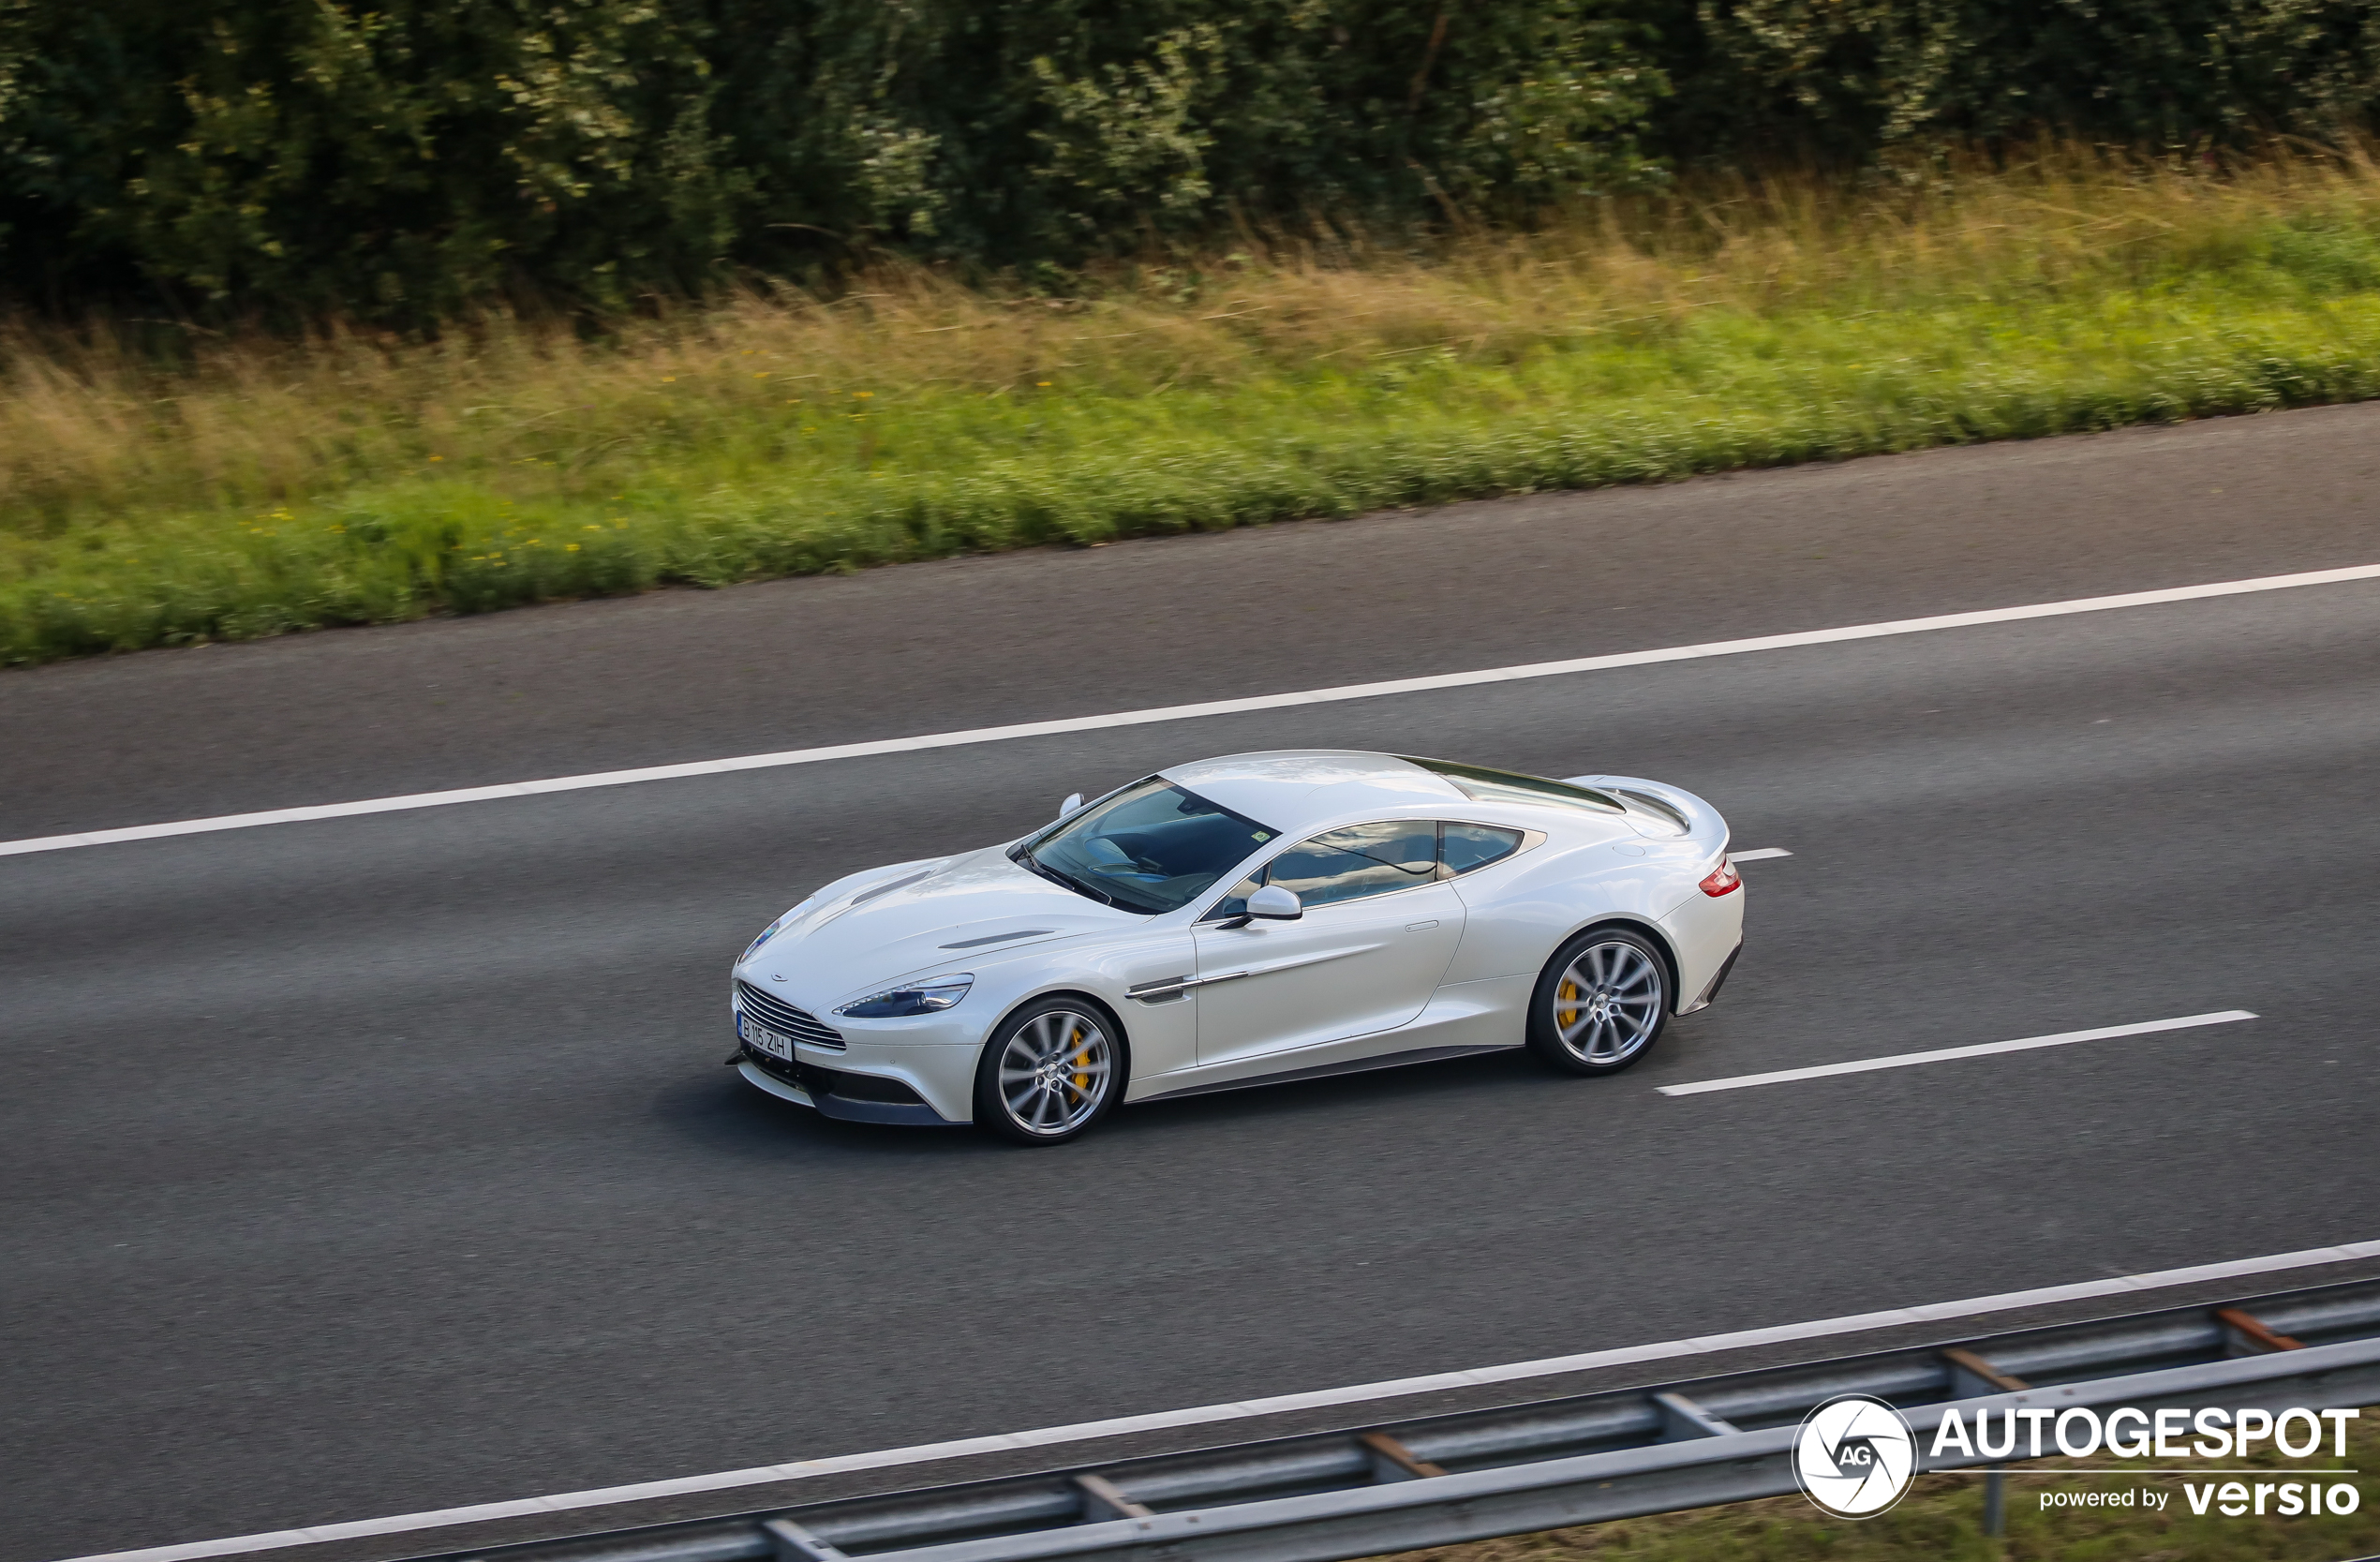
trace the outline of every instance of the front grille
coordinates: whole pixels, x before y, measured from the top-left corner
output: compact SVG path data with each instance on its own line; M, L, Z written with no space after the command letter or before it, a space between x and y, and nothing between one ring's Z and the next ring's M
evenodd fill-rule
M886 1078L835 1071L806 1063L791 1063L749 1051L745 1057L764 1073L810 1092L814 1104L830 1095L843 1100L897 1105L925 1105L922 1097L904 1081Z
M811 1046L839 1050L846 1049L846 1043L841 1034L803 1010L789 1004L750 983L738 980L735 985L744 1011L765 1027Z
M837 1073L800 1062L789 1063L762 1053L747 1050L745 1060L762 1071L784 1082L796 1085L811 1093L814 1102L817 1097L829 1093L832 1085L840 1077Z

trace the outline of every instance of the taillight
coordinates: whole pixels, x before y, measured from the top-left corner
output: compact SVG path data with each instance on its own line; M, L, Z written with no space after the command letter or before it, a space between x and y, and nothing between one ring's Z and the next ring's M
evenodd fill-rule
M1743 883L1733 862L1723 857L1717 869L1701 882L1698 887L1704 895L1716 898L1724 896L1739 888Z

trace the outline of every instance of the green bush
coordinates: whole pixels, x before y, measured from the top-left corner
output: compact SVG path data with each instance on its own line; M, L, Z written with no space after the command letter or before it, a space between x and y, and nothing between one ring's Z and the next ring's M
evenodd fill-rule
M332 0L141 0L98 11L63 0L13 0L0 14L0 208L7 284L29 297L148 284L187 296L416 320L515 284L616 306L642 287L687 288L732 261L780 269L846 259L854 245L895 242L918 255L1004 265L1076 259L1110 241L1208 228L1235 207L1263 215L1411 208L1433 187L1450 201L1544 200L1643 175L1631 138L1663 83L1644 55L1645 29L1569 0L1511 0L1460 10L1358 0L557 0L545 5L398 0L379 10Z
M1249 224L1272 231L1524 217L1551 204L1656 181L1663 168L1807 155L1853 164L2047 128L2112 142L2195 147L2277 130L2320 135L2369 122L2380 83L2380 0L0 0L0 289L40 309L129 303L424 325L503 292L616 310L647 290L687 292L741 267L798 277L882 248L968 268L1041 268Z

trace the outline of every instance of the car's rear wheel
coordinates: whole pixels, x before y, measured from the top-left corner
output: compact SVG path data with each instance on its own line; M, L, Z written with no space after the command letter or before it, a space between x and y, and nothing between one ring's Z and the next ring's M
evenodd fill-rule
M1567 942L1543 970L1533 993L1528 1024L1528 1046L1549 1064L1573 1074L1603 1076L1628 1067L1651 1048L1661 1034L1673 1005L1667 967L1657 948L1644 936L1621 927L1590 930Z
M978 1065L974 1093L975 1123L1014 1141L1034 1145L1059 1144L1080 1135L1105 1115L1121 1093L1124 1081L1124 1054L1111 1020L1092 1004L1062 996L1036 1001L1014 1012L993 1032Z

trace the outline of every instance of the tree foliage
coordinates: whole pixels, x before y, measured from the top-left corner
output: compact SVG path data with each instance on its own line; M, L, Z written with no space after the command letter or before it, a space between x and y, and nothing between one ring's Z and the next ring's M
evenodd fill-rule
M2274 130L2328 135L2367 120L2380 98L2380 5L2372 0L1699 0L1695 14L1702 40L1684 136L1714 136L1739 146L1778 130L1830 157L1868 157L1883 148L1951 139L1988 141L2049 130L2144 146L2197 146Z
M1553 202L1659 180L1666 167L1797 153L1853 163L1955 139L1989 141L2050 128L2131 142L2193 145L2277 129L2323 135L2368 120L2380 92L2380 0L0 0L0 289L50 308L126 297L423 322L507 289L615 307L644 289L692 290L739 266L787 272L881 246L982 269L1060 264L1248 222L1273 225L1517 217Z

